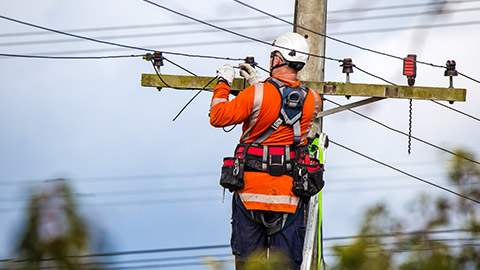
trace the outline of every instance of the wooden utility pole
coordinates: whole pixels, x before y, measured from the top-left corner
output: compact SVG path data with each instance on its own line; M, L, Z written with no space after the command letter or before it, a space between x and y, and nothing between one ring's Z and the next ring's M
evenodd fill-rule
M327 13L327 0L295 0L294 25L293 31L305 37L310 47L310 54L325 56L326 38L325 40ZM321 249L321 243L320 239L322 222L321 212L322 202L322 190L320 193L310 198L306 213L306 234L303 252L303 262L301 268L303 270L312 269L316 269L320 266L319 259L322 258ZM299 74L299 78L302 82L307 81L313 81L324 82L325 59L317 57L310 57L308 63ZM323 118L318 118L314 123L309 135L312 138L319 135L323 129ZM315 34L304 29L308 29L324 35ZM323 111L323 101L320 109Z
M295 0L294 25L293 31L305 37L310 47L310 53L312 54L325 56L325 51L326 41L325 37L305 30L307 29L326 35L327 4L327 0ZM299 79L302 81L312 81L323 82L324 80L325 59L317 57L310 57L308 63L299 74ZM319 133L321 132L322 120L320 119L316 126L311 132Z

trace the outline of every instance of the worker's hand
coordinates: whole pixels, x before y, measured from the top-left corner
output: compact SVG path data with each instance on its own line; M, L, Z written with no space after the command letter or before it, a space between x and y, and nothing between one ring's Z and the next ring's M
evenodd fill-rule
M239 72L241 76L245 78L250 85L253 85L261 81L262 78L259 72L249 64L245 63L239 63L240 72Z
M235 75L235 72L232 66L228 64L225 64L216 71L216 75L217 74L219 80L222 79L224 79L227 83L230 87L231 86Z

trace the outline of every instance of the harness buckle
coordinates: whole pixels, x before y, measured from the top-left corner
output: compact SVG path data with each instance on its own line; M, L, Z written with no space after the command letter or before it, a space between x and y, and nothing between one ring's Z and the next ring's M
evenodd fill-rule
M270 155L269 153L269 156L267 166L267 171L270 175L275 176L280 176L284 174L286 169L285 162L285 155Z

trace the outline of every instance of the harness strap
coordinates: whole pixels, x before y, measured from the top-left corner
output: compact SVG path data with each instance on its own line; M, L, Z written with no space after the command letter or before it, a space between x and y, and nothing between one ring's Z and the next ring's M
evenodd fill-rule
M280 126L286 122L282 117L282 113L279 113L278 117L270 127L266 130L258 137L254 141L252 144L259 145L263 142L277 130L279 126ZM294 145L298 145L301 141L301 132L300 119L297 119L292 126L294 134ZM278 89L283 101L283 99L281 88L286 85L281 81L273 77L271 77L266 81L272 84ZM308 93L303 86L299 86L305 93L305 98ZM283 108L283 103L282 106Z
M267 170L268 154L269 146L264 146L263 150L262 163L262 170Z
M299 120L295 122L293 126L294 137L294 141L293 144L296 145L300 143L301 141L301 131L300 120Z
M301 207L302 200L299 201L299 204L295 212L296 213L283 213L282 215L270 222L265 221L265 214L269 213L261 210L247 210L242 202L240 197L236 191L234 194L234 199L236 203L240 209L247 217L256 222L264 225L267 231L267 235L270 236L280 231L289 226L301 211L303 211L303 207Z

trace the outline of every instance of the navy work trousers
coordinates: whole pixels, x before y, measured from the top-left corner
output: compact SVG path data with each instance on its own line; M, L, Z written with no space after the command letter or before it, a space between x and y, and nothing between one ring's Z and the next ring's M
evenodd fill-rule
M260 222L256 222L245 208L235 192L232 202L232 233L231 242L232 252L235 257L236 270L242 269L250 255L254 254L259 257L267 260L267 249L270 259L274 256L282 256L282 258L288 257L287 264L281 269L288 269L295 270L299 269L302 262L302 253L305 234L304 215L304 203L300 201L296 214L289 214L288 223L285 228L269 236L267 234L266 227ZM280 212L271 212L263 211L266 222L271 222L284 214Z

